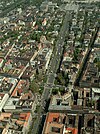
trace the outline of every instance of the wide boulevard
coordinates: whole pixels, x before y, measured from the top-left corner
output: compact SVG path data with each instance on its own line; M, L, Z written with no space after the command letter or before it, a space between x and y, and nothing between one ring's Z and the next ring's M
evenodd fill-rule
M44 90L42 96L41 104L38 114L36 121L35 120L34 125L32 130L32 134L35 133L33 134L37 134L38 130L39 130L39 126L41 122L42 115L44 114L44 108L46 103L46 99L47 101L49 97L52 89L51 90L50 85L53 85L54 83L56 73L59 66L62 54L64 47L64 42L66 34L68 34L69 30L69 25L71 17L71 14L68 12L67 12L64 19L61 29L59 33L58 40L57 40L55 48L53 54L52 59L51 59L49 68L48 72L47 76L48 74L46 85L45 83Z

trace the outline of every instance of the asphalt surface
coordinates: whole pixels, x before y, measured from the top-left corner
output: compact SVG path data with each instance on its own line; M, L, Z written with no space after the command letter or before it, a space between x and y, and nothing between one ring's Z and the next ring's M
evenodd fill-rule
M80 115L84 114L88 114L89 116L89 114L100 115L100 112L87 109L86 110L82 109L83 110L78 109L74 110L76 109L72 109L70 110L66 109L64 110L50 110L50 112L52 112L57 113L55 112L62 113L60 112L64 113L75 114L82 114Z
M37 119L34 124L32 131L32 133L30 134L38 134L38 131L40 127L39 126L41 125L42 117L44 114L45 104L47 100L48 100L52 90L52 86L54 85L55 76L57 72L57 70L59 66L61 60L62 52L63 54L64 44L65 37L69 32L69 25L71 18L71 13L69 12L67 12L65 18L63 22L63 24L61 28L57 42L55 48L52 58L50 62L50 66L49 67L47 81L44 87L44 90L42 96L41 105L39 110ZM99 114L92 111L74 110L75 111L73 112L77 114L79 111L80 115L82 112L85 113L92 114L90 113L94 114L94 112L97 116ZM73 113L70 109L69 113L71 113L71 112Z
M52 85L54 84L55 76L56 73L59 66L63 50L65 37L67 35L64 33L68 33L69 29L69 22L71 18L71 14L68 12L67 12L64 19L63 24L60 31L57 42L55 47L54 54L54 55L51 60L50 63L48 74L47 81L44 87L44 90L42 96L41 102L41 106L40 106L37 118L34 123L34 124L31 134L38 134L39 126L41 125L42 117L44 114L45 105L47 100L48 100L52 90L53 89L49 86L47 85Z
M50 64L49 73L47 81L47 84L53 84L55 79L55 75L59 66L62 54L64 47L63 49L64 45L64 42L66 34L64 33L67 33L68 35L69 29L69 22L71 18L71 14L68 12L67 11L65 18L63 22L63 25L60 31L57 43L56 44L55 52L54 55L51 60Z

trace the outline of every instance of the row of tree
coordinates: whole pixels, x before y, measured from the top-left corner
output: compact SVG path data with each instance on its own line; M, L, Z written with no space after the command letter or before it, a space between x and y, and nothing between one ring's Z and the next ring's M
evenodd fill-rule
M68 73L66 73L63 71L62 71L58 73L56 78L56 82L61 85L66 86L68 85L69 81Z

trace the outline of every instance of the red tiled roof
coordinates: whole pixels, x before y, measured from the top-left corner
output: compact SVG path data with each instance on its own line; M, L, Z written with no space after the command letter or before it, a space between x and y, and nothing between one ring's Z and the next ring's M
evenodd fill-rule
M30 113L21 113L20 116L21 119L22 117L25 121L29 121L28 120L30 116Z
M6 65L11 64L12 60L8 60L5 64Z
M0 93L0 97L2 97L3 98L5 94L4 93Z
M0 58L0 62L2 62L3 59Z
M57 118L61 115L58 113L49 113L48 115L47 122L52 122L53 120L53 118Z
M78 134L78 129L74 128L68 128L65 130L68 130L72 131L72 134ZM67 134L66 132L65 134Z
M9 119L11 115L11 113L1 113L0 118L0 120L4 120L3 119L8 117Z
M26 82L24 80L20 80L13 92L12 95L12 96L16 96L15 95L18 90L19 95L20 94L23 92L22 87L22 85Z
M28 97L32 97L31 93L26 93L22 95L21 99L24 100L28 99Z

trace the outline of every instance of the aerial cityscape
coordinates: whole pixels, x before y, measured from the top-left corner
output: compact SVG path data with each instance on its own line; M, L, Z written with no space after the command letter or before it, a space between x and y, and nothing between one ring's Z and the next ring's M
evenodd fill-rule
M0 0L0 134L100 134L100 0Z

